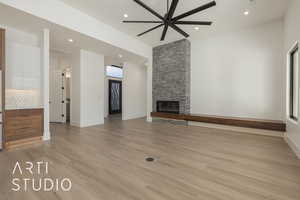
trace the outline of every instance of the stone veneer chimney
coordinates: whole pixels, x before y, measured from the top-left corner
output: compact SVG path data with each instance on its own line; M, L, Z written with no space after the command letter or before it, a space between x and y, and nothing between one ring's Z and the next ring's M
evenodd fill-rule
M157 113L157 101L179 101L179 114L190 114L190 94L191 68L190 64L191 56L191 46L189 41L185 39L156 47L153 50L153 111Z

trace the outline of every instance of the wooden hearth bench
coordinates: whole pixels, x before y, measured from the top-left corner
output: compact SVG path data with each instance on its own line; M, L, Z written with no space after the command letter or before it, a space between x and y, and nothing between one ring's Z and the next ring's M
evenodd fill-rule
M161 118L179 120L207 123L215 124L232 126L248 128L262 129L267 130L285 132L286 130L286 125L283 121L271 120L267 120L248 118L227 117L219 116L201 115L187 114L189 115L183 114L162 113L160 112L153 112L152 111L151 116L157 118Z

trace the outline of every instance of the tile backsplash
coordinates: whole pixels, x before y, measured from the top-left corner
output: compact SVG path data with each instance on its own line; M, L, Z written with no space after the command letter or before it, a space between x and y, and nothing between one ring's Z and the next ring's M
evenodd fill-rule
M13 109L25 109L36 108L40 108L42 107L42 103L40 91L38 90L22 90L10 89L6 89L5 104L6 109L10 110Z

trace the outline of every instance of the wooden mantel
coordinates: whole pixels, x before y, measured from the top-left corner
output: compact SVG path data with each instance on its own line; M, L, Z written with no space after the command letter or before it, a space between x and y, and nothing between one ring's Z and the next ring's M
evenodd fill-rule
M210 123L224 125L235 126L239 127L252 128L268 130L285 132L286 130L286 125L283 121L271 120L254 119L250 118L243 118L229 117L219 116L201 115L197 115L191 114L187 115L183 114L176 114L166 113L152 112L151 115L153 117L170 119L179 120L191 121L195 122Z

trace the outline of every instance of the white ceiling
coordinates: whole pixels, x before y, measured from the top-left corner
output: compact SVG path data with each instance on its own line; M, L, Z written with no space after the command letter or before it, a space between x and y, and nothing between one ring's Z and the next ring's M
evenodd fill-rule
M101 54L105 56L106 63L109 63L121 65L122 62L129 61L139 63L144 63L146 59L130 52L111 45L79 33L58 25L46 21L11 7L5 6L7 5L0 4L0 24L6 26L14 28L37 35L41 35L44 28L50 29L50 49L58 51L65 53L70 53L75 50L84 49L92 51ZM73 43L67 42L71 37L74 41ZM120 55L124 56L121 58L118 56Z
M250 3L250 0L216 0L217 6L209 9L205 11L186 18L188 20L210 20L214 22L213 26L209 27L205 26L201 26L199 31L195 31L194 26L181 26L183 30L190 34L192 38L204 37L208 35L217 34L225 32L234 31L252 26L258 25L270 21L282 18L283 17L288 6L289 0L254 0L254 3ZM65 3L81 11L130 35L135 37L136 35L145 31L146 30L155 26L150 24L122 24L123 16L126 12L129 16L126 20L157 20L157 18L141 7L132 0L60 0ZM211 1L212 0L180 0L176 11L175 16L200 6ZM141 37L140 40L152 46L155 46L161 44L160 39L162 28L160 28ZM166 4L167 0L142 0L144 2L162 15L166 14ZM178 33L170 29L169 30L165 42L168 42L183 38ZM250 10L250 16L244 16L243 13L246 9Z

